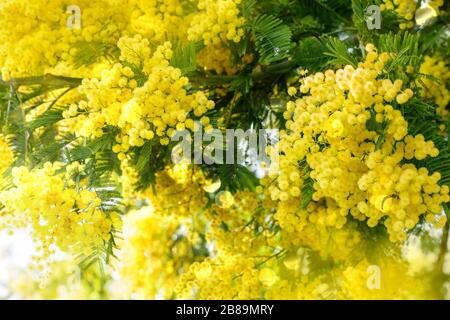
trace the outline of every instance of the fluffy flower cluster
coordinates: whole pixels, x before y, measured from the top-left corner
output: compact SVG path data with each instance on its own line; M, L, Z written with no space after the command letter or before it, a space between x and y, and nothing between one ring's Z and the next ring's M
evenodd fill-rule
M45 122L47 108L64 108L63 120L54 125L60 139L66 133L74 133L77 140L86 140L86 148L71 149L76 143L65 145L61 153L62 161L69 161L100 140L90 141L106 135L107 144L120 160L120 178L111 167L111 182L120 181L125 210L123 241L118 240L120 280L133 298L261 299L426 298L423 282L406 273L412 270L421 277L424 269L430 272L438 258L434 253L425 255L421 250L407 252L409 261L418 260L415 268L409 270L396 253L397 246L385 237L386 229L392 242L404 241L409 231L425 220L439 228L447 222L440 206L450 200L449 187L440 185L440 174L416 165L440 154L435 145L420 134L411 135L403 111L414 106L410 101L418 94L437 103L439 116L446 117L450 94L446 84L450 78L449 67L437 57L426 57L419 71L430 76L410 87L384 70L391 56L387 53L378 53L373 45L367 45L365 61L305 77L306 71L287 81L288 95L297 99L288 103L284 114L285 126L277 147L268 152L278 159L279 170L270 172L255 192L247 190L234 191L232 181L217 181L215 174L233 179L242 174L226 175L227 166L200 166L160 164L156 172L141 172L141 155L155 156L147 147L164 155L176 130L196 130L197 119L208 130L215 126L225 129L225 118L234 119L240 109L230 108L228 116L218 114L243 97L240 93L218 97L228 90L227 84L211 92L220 104L217 110L202 86L193 88L180 69L171 66L173 58L172 44L182 49L188 40L204 46L196 57L197 66L218 75L236 73L253 58L234 47L244 35L245 21L239 10L241 0L79 0L81 29L70 29L67 25L69 0L42 1L2 0L0 6L0 68L4 78L51 74L85 78L78 90L55 89L20 106L25 110L27 123L36 119ZM29 226L45 258L57 250L90 256L93 247L108 254L117 243L110 237L123 226L119 215L103 211L117 203L103 202L99 197L111 193L115 201L118 189L87 187L91 183L102 183L106 175L90 174L109 150L92 150L96 159L65 164L48 162L41 168L15 167L8 189L0 192L0 230ZM402 29L412 27L418 1L384 0L383 9L394 10L403 18ZM6 137L0 135L0 174L10 167L14 157ZM368 287L368 272L373 263L381 269L380 287L374 290ZM94 267L89 285L104 287L104 279ZM30 146L33 153L35 138L47 133L48 125L32 131ZM56 265L55 281L60 281L61 272L70 265ZM271 85L270 81L255 81L253 89L261 89ZM379 259L374 244L390 254ZM36 87L22 87L18 91L28 96ZM272 88L276 99L287 96L278 92L279 82ZM147 190L136 190L145 181L154 183ZM28 279L23 291L38 290ZM442 0L427 1L435 9L444 4ZM60 286L50 289L48 297L57 297ZM278 64L261 72L278 74ZM241 55L242 63L235 63L232 54ZM79 287L79 295L90 294Z
M178 297L186 298L215 299L326 299L399 299L428 299L433 298L430 286L419 277L415 277L408 272L409 266L398 256L396 251L391 252L392 256L385 256L376 258L375 262L362 259L359 263L340 264L332 266L315 265L312 259L311 251L301 248L277 256L273 259L260 264L255 264L252 260L240 255L225 254L193 263L188 270L179 277L179 281L175 288ZM318 274L312 271L315 266L327 270Z
M31 4L25 0L9 0L1 2L0 11L0 18L4 27L0 32L0 64L4 78L52 73L74 76L78 75L91 76L93 71L89 68L73 68L73 58L76 54L81 44L89 43L94 45L99 44L106 46L115 44L128 24L130 11L127 0L97 0L93 1L83 0L76 2L81 11L81 18L82 28L69 28L70 13L66 13L66 10L74 1L62 0L55 0L51 1L41 0L35 1Z
M156 174L156 181L154 190L147 190L146 195L154 207L160 214L180 216L191 217L201 211L205 207L207 200L202 188L205 182L203 175L200 170L196 170L186 165L179 164L160 172Z
M215 46L206 46L203 50L199 52L197 59L198 65L202 67L206 70L212 70L219 74L225 73L229 75L236 73L237 71L236 67L233 66L230 60L230 54L229 49L225 48L219 44Z
M298 201L293 200L288 200L279 204L274 218L279 222L282 233L281 243L283 247L288 248L298 246L303 246L315 249L323 259L332 259L336 261L344 261L352 254L357 246L361 244L363 238L359 229L356 223L352 222L345 223L346 220L338 206L332 202L328 204L322 201L318 203L313 202L305 209L300 208Z
M432 77L423 77L421 82L419 84L422 89L421 94L423 98L433 100L438 105L437 114L441 116L446 122L449 114L447 107L450 101L450 91L447 87L450 79L450 69L447 62L437 57L425 56L424 60L420 67L419 72L423 74L431 76Z
M262 210L262 202L253 192L247 191L240 191L233 196L229 195L230 199L226 202L220 199L207 210L205 214L207 219L210 223L210 227L206 235L206 239L215 245L215 251L220 254L240 254L243 256L250 256L256 252L262 253L267 250L269 246L275 247L278 243L274 238L270 228L272 221L270 216L266 210ZM228 196L225 192L223 196Z
M195 259L191 243L186 236L184 229L190 224L185 220L172 215L161 215L150 207L144 207L136 211L130 212L126 217L124 223L124 242L122 250L120 273L127 286L127 290L136 294L141 298L153 299L157 297L172 298L174 293L174 288L180 275Z
M230 40L235 42L239 42L244 33L243 26L245 19L239 16L239 10L237 6L242 0L199 0L198 5L199 13L193 19L190 27L188 31L188 39L195 41L203 41L205 45L215 45Z
M100 79L86 79L78 90L87 97L77 105L73 105L63 114L68 120L65 125L73 128L79 136L96 137L103 136L105 126L112 126L120 128L120 133L117 137L117 144L112 151L119 153L119 158L123 160L130 147L141 146L147 141L157 138L161 144L169 144L169 139L176 130L194 129L194 122L191 117L200 117L208 110L214 107L214 103L207 98L206 94L200 91L190 95L185 88L188 83L188 79L182 76L180 70L169 65L169 60L172 54L171 45L167 42L160 46L151 54L148 40L138 35L132 38L121 38L118 43L124 64L116 63L111 69L104 70ZM123 65L130 64L136 67L134 71L129 67Z
M208 258L203 261L192 264L187 272L181 275L179 284L175 288L178 295L183 298L192 298L194 296L199 299L211 299L215 300L228 299L257 299L260 295L261 285L259 279L258 269L254 268L254 262L250 259L240 255L230 255L225 254L212 259Z
M319 205L329 212L320 218L317 207L304 214L303 223L292 224L299 234L306 223L322 223L339 228L345 225L349 214L359 220L367 220L367 224L372 227L383 221L393 241L405 239L407 230L412 229L418 222L420 217L425 215L439 226L443 226L445 218L440 216L440 204L449 200L448 187L439 185L440 173L429 174L427 170L403 163L414 158L421 160L428 156L436 157L439 152L432 142L419 135L415 137L407 135L408 124L400 112L393 107L407 102L414 95L411 89L402 89L403 84L401 80L392 81L378 78L390 56L386 52L378 55L372 45L367 45L367 59L356 68L348 66L335 72L330 70L304 78L300 87L303 97L288 103L285 114L287 131L281 133L279 172L273 172L265 182L269 196L280 203L276 217L285 228L292 223L292 209L304 200L301 191L308 179L312 179L314 192L309 207ZM375 126L369 129L370 121Z
M406 22L404 22L399 25L401 29L413 28L414 24L413 20L415 15L417 3L413 0L395 1L387 0L383 0L383 4L381 6L381 10L394 10L398 15L406 20Z
M396 299L402 299L406 300L411 299L428 299L432 298L429 293L431 289L426 281L421 278L411 276L408 272L408 266L404 261L390 257L385 257L382 261L378 261L376 266L365 259L353 266L349 266L342 271L341 277L342 281L338 293L337 298L346 299ZM378 280L375 279L379 276ZM378 271L380 272L377 276Z
M0 67L4 81L12 77L36 75L49 73L74 77L99 77L101 72L109 62L101 56L108 52L112 52L120 37L140 34L155 45L160 45L169 40L184 42L186 38L216 45L230 41L239 42L243 34L243 18L239 17L238 0L198 0L193 1L181 0L80 0L75 3L80 9L79 28L74 25L76 17L73 12L65 12L74 2L68 0L34 1L32 5L27 0L4 0L0 6L0 19L4 27L0 32ZM94 65L80 67L78 59L84 55L94 57L98 55L100 59L93 59ZM198 11L186 10L191 5L198 6Z
M172 215L180 217L184 217L193 216L204 208L208 201L202 188L207 184L203 174L200 170L195 170L187 165L181 164L166 168L156 174L154 186L142 191L136 191L136 185L139 179L136 171L133 167L129 165L129 160L125 159L121 164L122 174L121 179L123 196L128 203L133 203L139 200L146 200L150 202L155 210L158 214L165 215Z
M254 198L254 194L247 191L238 193L225 204L220 201L208 208L202 189L210 187L209 182L197 174L192 174L192 168L185 166L177 166L157 174L155 192L150 190L147 195L154 208L144 208L138 212L132 212L125 219L124 228L123 263L121 269L122 278L132 291L143 297L150 298L160 297L211 298L259 298L262 285L259 279L259 269L257 265L264 261L273 249L268 249L270 233L267 216L262 213L257 217L253 216L254 212L260 205L260 200ZM271 245L276 246L276 241L272 241Z
M27 270L13 270L7 286L21 299L28 300L75 300L90 299L94 300L109 299L113 298L105 288L105 277L101 277L106 271L96 264L84 271L81 278L80 270L76 260L65 256L63 260L53 262L49 268L40 272L41 276L36 278L35 274Z
M72 104L63 114L63 118L68 119L60 124L63 130L71 131L82 137L92 137L90 138L101 137L104 133L103 128L107 125L113 125L118 126L119 119L121 114L122 105L132 98L132 90L129 86L133 86L133 81L129 84L129 77L134 75L132 70L119 64L116 64L110 69L103 70L101 79L85 79L78 91L85 96L87 100L83 100L76 104ZM126 87L119 86L119 81L123 86L124 82Z
M400 29L406 29L411 28L415 25L414 20L416 12L417 6L417 1L413 0L383 0L383 4L381 6L381 10L393 10L401 17L406 21L399 24ZM441 6L443 6L444 2L443 0L430 0L425 2L434 10L438 13Z
M24 167L14 168L12 173L13 187L0 193L0 198L2 218L2 228L13 228L31 225L34 239L39 242L44 256L52 252L55 244L61 251L71 252L75 247L78 252L89 251L93 245L101 245L110 238L110 233L112 226L112 219L101 210L101 199L97 197L96 193L81 186L74 182L70 185L61 172L62 164L58 163L46 163L42 169L29 170Z
M184 0L129 0L129 6L133 8L130 18L129 34L140 34L155 44L160 44L168 40L167 35L171 34L171 37L182 40L186 38L188 29L194 13L188 13L184 8L188 1Z

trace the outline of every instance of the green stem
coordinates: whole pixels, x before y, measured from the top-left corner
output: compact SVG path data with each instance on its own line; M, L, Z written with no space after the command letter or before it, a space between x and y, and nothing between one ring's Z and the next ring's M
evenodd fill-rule
M281 256L286 254L289 251L286 249L284 249L279 252L268 257L264 260L256 265L255 267L258 268L263 265L269 261L274 258L278 258L277 259Z
M81 84L82 78L74 78L70 77L58 76L50 74L47 74L43 76L26 77L18 78L13 78L5 82L0 76L0 86L9 86L11 85L16 86L39 85L46 85L54 87L75 87Z
M288 60L275 64L271 65L259 72L252 74L252 77L254 81L260 81L270 77L274 75L277 75L286 73L296 66L297 66L297 62L294 60Z
M238 78L238 76L236 75L197 75L193 76L189 76L189 80L193 83L201 85L210 86L223 85L228 84L232 82Z
M252 80L256 82L264 80L273 76L283 74L288 72L298 65L295 60L287 60L282 62L271 65L266 67L260 71L253 72L250 76ZM239 75L198 75L189 77L191 82L203 85L209 86L230 84L230 83L239 78Z
M0 77L0 86L13 86L44 85L61 88L62 87L70 87L72 88L80 85L82 81L82 78L77 78L53 75L51 74L45 74L47 75L29 77L15 78L5 81ZM254 81L260 81L275 75L283 74L291 70L297 64L295 60L289 60L271 65L258 72L253 73L251 76ZM207 75L203 76L193 76L189 78L193 82L208 86L228 84L237 79L240 75Z

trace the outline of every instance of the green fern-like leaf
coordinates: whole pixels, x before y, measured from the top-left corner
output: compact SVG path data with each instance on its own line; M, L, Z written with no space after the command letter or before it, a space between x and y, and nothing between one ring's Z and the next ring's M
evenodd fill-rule
M349 23L348 14L351 9L351 0L303 0L297 1L297 5L299 8L299 12L306 15L311 15L319 19L320 22L331 26L343 23Z
M64 109L62 108L52 108L47 110L42 114L37 117L32 121L27 123L26 127L31 130L34 130L41 127L48 127L63 119L62 112L63 114Z
M251 27L254 31L256 40L255 42L257 51L260 55L260 62L265 63L269 63L281 60L286 58L291 47L291 39L292 33L288 26L280 19L271 15L261 15L253 22Z
M427 168L431 173L438 172L441 174L440 184L450 186L450 148L448 140L441 134L438 126L443 122L440 119L435 113L436 107L423 101L415 99L401 110L403 115L408 122L408 128L409 134L415 136L421 133L427 141L432 141L439 150L439 155L436 157L428 157L422 161L415 160L407 161L415 164L417 168L423 167Z
M301 208L304 209L306 208L311 201L314 193L314 189L313 186L314 182L312 178L308 177L303 183L303 186L301 192Z
M73 63L76 68L79 68L83 66L88 66L93 64L99 61L103 57L107 56L110 49L107 45L101 42L77 42L74 46L76 51L73 57Z
M350 54L349 49L342 41L337 38L333 37L323 38L323 40L328 51L324 54L332 58L329 63L336 65L351 65L356 67L358 61Z
M246 167L238 164L224 164L222 165L218 165L217 168L218 175L222 183L221 190L228 190L234 193L240 190L249 190L254 191L257 185L258 185L258 181L254 174Z
M417 69L421 59L421 55L419 53L419 35L407 33L401 34L395 34L391 33L380 36L378 46L380 52L386 52L394 54L393 59L389 61L386 67L386 72L389 73L397 68L406 66L410 65Z
M186 45L179 44L176 44L170 64L174 67L179 68L185 75L190 73L196 70L197 66L197 56L198 52L202 49L203 45L200 43L189 43Z
M298 44L295 55L295 59L299 66L305 68L316 71L319 71L326 68L327 62L332 58L328 55L325 55L327 48L323 42L319 39L314 37L310 37L300 41Z

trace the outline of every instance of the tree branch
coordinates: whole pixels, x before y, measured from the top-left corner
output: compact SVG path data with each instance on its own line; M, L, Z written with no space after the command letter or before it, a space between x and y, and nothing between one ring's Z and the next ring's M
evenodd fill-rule
M11 85L16 86L39 85L46 85L54 87L75 87L81 84L83 78L77 78L61 76L58 76L50 74L48 74L41 76L26 77L18 78L13 78L5 82L0 76L0 86L9 86Z

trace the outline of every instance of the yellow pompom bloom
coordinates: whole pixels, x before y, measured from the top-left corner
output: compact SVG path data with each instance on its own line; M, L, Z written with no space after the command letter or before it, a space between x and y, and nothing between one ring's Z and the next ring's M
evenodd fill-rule
M239 10L237 6L242 0L199 0L198 4L199 14L195 15L192 20L191 25L188 31L188 39L190 40L197 41L202 40L205 45L216 45L222 42L230 41L239 42L244 32L242 27L245 21L243 17L239 17Z
M448 63L437 57L426 56L419 70L420 73L432 76L432 78L426 77L421 78L419 85L422 89L421 94L423 98L433 100L438 106L437 112L446 122L448 115L447 105L450 101L450 91L446 86L446 85L450 79L450 69Z
M169 298L173 296L175 286L178 282L183 270L195 261L192 249L192 245L187 237L180 232L178 236L174 237L182 226L189 226L188 221L174 216L161 215L151 207L145 207L137 211L130 212L125 218L123 230L124 234L123 246L120 252L121 260L120 273L121 281L129 293L136 295L140 298L153 299L160 297Z
M313 224L317 228L328 227L324 231L324 237L334 228L343 228L349 215L359 220L367 220L368 225L374 227L382 218L387 218L384 223L393 241L405 240L406 232L418 223L420 217L430 212L432 216L439 214L441 204L449 199L448 193L440 194L439 176L433 176L411 164L400 164L403 159L423 159L437 156L439 152L431 141L426 141L423 136L408 136L408 124L399 110L395 110L389 103L396 98L399 104L407 103L415 93L409 88L402 89L404 81L378 78L389 58L384 54L377 55L374 45L368 44L365 49L369 52L366 59L355 68L349 65L335 71L329 70L324 73L318 73L301 79L300 91L305 95L294 102L288 102L285 114L287 130L280 133L279 152L279 169L265 186L268 197L277 203L276 217L286 235L302 235ZM367 122L373 115L378 122L387 121L383 145L378 146L379 133L368 129ZM310 206L304 209L298 209L303 200L300 192L308 179L312 180L313 193ZM305 244L304 236L297 236L297 245ZM289 179L293 172L297 172L299 178Z
M43 168L30 170L24 167L14 168L12 173L13 181L13 187L0 193L0 202L2 206L2 228L9 228L31 226L34 239L41 245L44 255L48 254L52 245L56 245L60 249L67 252L82 251L96 245L101 245L105 241L109 240L112 226L112 222L100 207L102 201L97 196L95 192L84 188L78 189L74 183L70 185L63 174L57 173L63 165L59 163L46 163ZM80 170L80 166L73 166L68 170ZM7 225L3 225L6 219Z
M214 108L214 102L210 101L204 92L200 91L190 94L186 91L185 87L189 82L187 78L182 76L180 70L169 65L169 61L172 55L171 45L168 41L161 45L152 53L147 39L138 35L132 38L123 37L118 41L118 45L121 50L121 58L124 64L118 63L102 71L100 79L85 79L78 90L86 98L68 112L64 113L66 119L60 126L73 128L76 134L83 137L98 137L103 135L104 128L108 126L114 126L120 129L118 137L121 141L120 146L114 147L115 151L126 154L131 147L144 145L147 140L152 140L157 135L161 144L166 146L170 141L175 129L183 127L190 128L188 122L189 115L200 117L209 110ZM147 80L141 85L137 86L129 84L136 76L130 68L125 66L126 62L141 69ZM202 121L206 123L206 116Z

